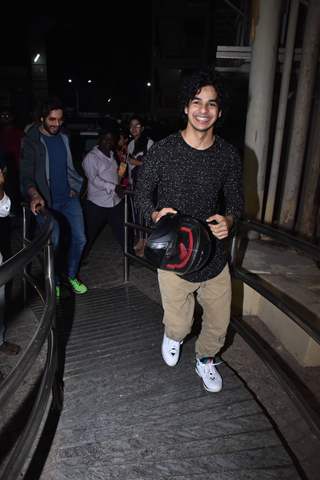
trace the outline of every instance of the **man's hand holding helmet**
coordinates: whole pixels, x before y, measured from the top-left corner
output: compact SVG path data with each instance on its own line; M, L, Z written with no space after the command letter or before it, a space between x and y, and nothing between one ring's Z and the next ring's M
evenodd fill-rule
M206 220L210 229L212 233L217 239L221 240L228 237L231 229L233 225L233 216L231 215L227 216L223 216L218 214L214 214L216 215L211 216Z
M164 216L170 213L172 214L176 214L177 212L177 211L171 208L163 208L159 211L154 211L151 215L151 217L154 223L156 223Z

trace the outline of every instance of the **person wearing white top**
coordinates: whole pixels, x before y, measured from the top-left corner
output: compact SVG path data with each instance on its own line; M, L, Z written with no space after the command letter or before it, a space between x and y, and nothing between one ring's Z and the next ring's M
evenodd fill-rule
M114 155L115 143L115 137L112 132L106 132L99 137L98 145L93 148L85 157L82 163L83 168L88 181L87 194L87 198L84 204L84 210L86 229L87 243L84 250L82 260L87 257L98 235L104 226L108 223L112 230L114 235L123 249L124 245L124 203L122 200L124 197L124 188L120 186L119 168Z
M13 355L17 354L20 350L19 346L10 342L5 341L5 334L6 328L4 316L5 304L5 287L3 284L0 288L0 352ZM10 212L11 202L10 198L5 194L4 187L5 179L2 171L0 168L0 218L3 218L9 215ZM0 266L3 259L0 251Z
M138 171L143 162L143 157L152 146L154 142L144 134L144 125L142 119L138 116L132 116L130 120L129 127L130 132L132 139L128 145L128 150L129 168L128 172L129 178L129 182L133 188L134 188Z
M143 158L154 143L152 139L145 135L143 121L139 116L135 115L130 118L129 128L132 139L128 145L128 162L129 167L128 171L129 183L133 191L137 181L139 171L143 163ZM143 232L139 231L135 231L135 236L136 236L134 248L136 255L142 257L144 253L145 240ZM145 223L142 215L135 205L134 198L130 196L131 212L133 223L138 223L142 225Z

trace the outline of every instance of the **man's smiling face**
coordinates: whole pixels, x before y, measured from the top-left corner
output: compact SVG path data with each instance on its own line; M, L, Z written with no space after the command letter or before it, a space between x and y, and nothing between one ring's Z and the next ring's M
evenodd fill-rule
M217 99L218 95L214 87L209 85L201 88L200 90L184 109L185 113L188 118L188 125L192 127L195 130L202 132L210 130L221 115L221 111Z
M40 119L42 120L42 126L46 134L51 135L57 135L59 132L63 123L63 111L62 109L59 109L55 110L51 110L48 116L44 118Z

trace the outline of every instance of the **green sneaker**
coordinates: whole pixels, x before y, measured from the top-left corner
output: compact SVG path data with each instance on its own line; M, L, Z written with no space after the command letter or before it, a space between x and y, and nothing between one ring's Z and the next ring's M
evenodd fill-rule
M76 278L68 277L68 280L71 286L74 293L78 294L82 294L86 293L88 289L87 289L86 285L85 285Z
M60 285L57 285L55 288L55 290L56 300L59 301L61 297L61 289Z

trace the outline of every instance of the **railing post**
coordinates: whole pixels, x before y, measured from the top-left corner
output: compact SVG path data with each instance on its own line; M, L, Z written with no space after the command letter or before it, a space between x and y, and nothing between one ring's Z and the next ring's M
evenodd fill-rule
M51 235L45 248L45 286L46 300L50 299L50 301L54 306L55 309L56 302L54 278L54 259L53 248L51 240Z
M27 212L26 208L27 208L24 204L22 207L23 220L22 227L22 241L23 247L24 249L27 245ZM24 267L23 272L23 276L22 280L23 284L23 300L24 304L26 304L27 298L27 282L26 277L28 266L28 265Z
M52 322L51 328L53 340L53 354L55 365L55 377L52 386L52 406L54 410L60 412L63 406L63 380L61 377L63 370L63 365L61 365L61 359L59 353L59 337L57 329L56 310L56 297L55 292L54 269L54 254L51 236L49 237L45 252L45 279L46 301L51 303L53 305Z
M127 255L128 251L128 225L127 227L128 219L128 196L126 193L125 198L124 221L124 237L125 235L124 242L124 283L128 283L129 269L129 260Z
M231 242L230 255L230 267L232 268L235 266L237 250L237 237L238 236L234 235Z

